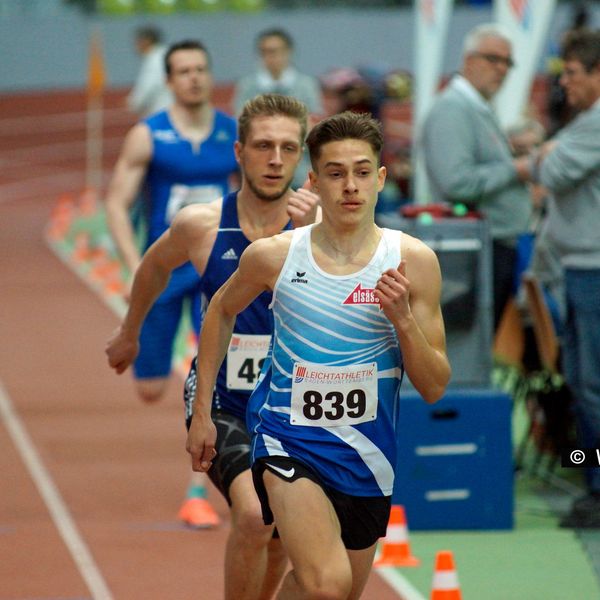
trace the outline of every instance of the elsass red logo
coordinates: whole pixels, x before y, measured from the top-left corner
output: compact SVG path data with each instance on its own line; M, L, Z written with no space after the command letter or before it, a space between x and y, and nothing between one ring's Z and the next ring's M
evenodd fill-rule
M375 288L363 288L360 282L344 301L342 304L347 305L380 305L379 298L375 294Z

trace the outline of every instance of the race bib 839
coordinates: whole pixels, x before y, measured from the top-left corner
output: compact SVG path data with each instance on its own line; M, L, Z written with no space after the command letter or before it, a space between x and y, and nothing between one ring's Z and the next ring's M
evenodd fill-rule
M290 422L294 425L329 427L358 424L374 420L377 415L378 398L377 389L377 362L363 364L333 367L310 363L295 363L293 372Z

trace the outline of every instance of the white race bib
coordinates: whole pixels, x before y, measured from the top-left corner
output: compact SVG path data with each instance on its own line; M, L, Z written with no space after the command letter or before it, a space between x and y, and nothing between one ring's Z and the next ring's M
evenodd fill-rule
M346 366L326 366L310 363L295 363L293 372L290 422L294 425L329 427L353 425L374 420L377 415L378 398L377 377L377 362Z
M257 335L241 334L233 333L227 353L227 363L226 384L228 389L235 390L253 391L264 361L268 351L270 340L270 335Z
M171 186L169 198L166 211L166 218L168 223L171 223L177 212L187 205L194 204L206 204L218 199L222 196L222 187L215 185L188 186L181 184L176 184Z

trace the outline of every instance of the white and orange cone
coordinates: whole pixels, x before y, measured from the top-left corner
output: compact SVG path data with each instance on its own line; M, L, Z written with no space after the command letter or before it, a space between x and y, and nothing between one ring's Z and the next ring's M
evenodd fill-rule
M436 556L435 567L432 584L431 600L461 600L462 598L457 573L455 568L453 555L451 551L445 550L437 552Z
M408 529L403 505L394 505L391 509L390 517L382 547L381 555L375 563L376 567L390 566L399 567L405 566L410 567L420 565L420 560L412 555L408 538Z

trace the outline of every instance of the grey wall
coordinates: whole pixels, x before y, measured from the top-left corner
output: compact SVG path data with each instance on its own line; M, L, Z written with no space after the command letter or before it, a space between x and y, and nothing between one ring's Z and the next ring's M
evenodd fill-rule
M377 63L396 68L412 69L413 18L411 9L386 9L367 11L337 9L270 12L255 14L232 13L200 14L190 13L157 17L151 21L164 30L168 43L187 37L199 38L207 45L213 56L216 81L233 81L256 65L253 49L254 37L263 28L276 25L288 29L296 40L296 63L301 70L319 75L334 67ZM86 79L88 36L91 26L97 26L103 35L109 85L115 87L129 86L137 72L138 58L133 49L132 38L134 28L151 20L141 16L91 19L74 10L64 10L55 4L54 10L0 12L0 92L77 87L84 87ZM445 58L444 73L452 72L458 66L462 36L474 25L491 19L490 9L456 8L450 23L448 49ZM569 7L561 5L555 17L549 39L555 39L570 21ZM600 19L600 7L595 2L593 20L596 27Z

